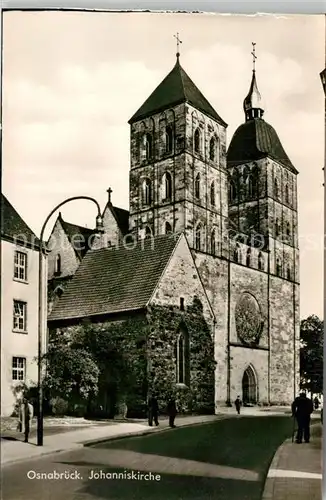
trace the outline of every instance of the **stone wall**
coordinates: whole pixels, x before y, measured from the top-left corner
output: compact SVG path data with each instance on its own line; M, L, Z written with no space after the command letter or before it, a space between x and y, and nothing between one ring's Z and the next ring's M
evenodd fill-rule
M57 219L52 233L49 242L48 246L50 250L48 254L48 279L52 279L55 275L56 256L59 254L61 258L61 270L60 277L63 278L67 276L73 276L79 266L80 262L73 247L68 238L59 220ZM76 239L77 245L79 245L84 242L79 243Z

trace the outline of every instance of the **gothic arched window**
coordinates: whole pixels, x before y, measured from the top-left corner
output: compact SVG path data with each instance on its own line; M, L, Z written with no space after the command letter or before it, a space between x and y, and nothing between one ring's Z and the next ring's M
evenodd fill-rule
M289 237L291 234L290 224L288 221L286 224L286 235Z
M196 128L195 132L194 133L194 151L197 153L199 153L201 148L201 134L199 128Z
M198 200L200 197L200 174L198 173L195 180L195 196Z
M166 127L165 132L165 143L166 153L172 153L173 149L173 131L171 126L170 125Z
M172 233L172 227L170 223L168 222L166 222L165 225L165 234L169 234Z
M288 205L289 203L289 188L287 183L285 186L285 201Z
M211 137L209 145L209 158L211 161L215 161L216 157L217 142L215 138L216 137Z
M150 205L152 200L151 189L151 181L147 178L145 179L144 180L142 186L142 191L143 203L146 205Z
M151 134L150 133L146 133L145 136L145 142L144 147L145 145L145 150L146 160L150 160L152 158L153 154L153 138Z
M281 276L282 266L281 267L281 262L280 258L277 258L276 261L276 274L277 276Z
M234 261L237 263L241 263L241 251L240 246L237 242L235 249L234 250L233 257L234 255Z
M230 198L230 202L232 203L236 200L237 196L237 185L235 180L233 179L231 179L230 182L229 194Z
M215 229L213 229L211 233L211 240L210 242L211 252L214 256L216 253L216 236Z
M275 235L277 238L280 234L280 223L278 218L276 218L275 225Z
M275 198L279 198L279 188L277 179L275 177L274 182L274 196Z
M55 274L60 274L61 272L61 255L59 254L57 254L55 260Z
M251 250L252 249L248 248L246 256L246 265L249 266L251 265Z
M291 270L290 266L287 266L287 279L290 280L291 280Z
M196 250L201 250L201 237L202 227L200 223L199 223L196 228L195 237L195 246Z
M258 269L260 270L264 270L264 258L262 253L260 252L259 251L258 260Z
M145 239L151 238L152 236L152 232L150 227L148 226L146 226L145 231Z
M189 379L189 336L187 331L185 328L181 330L177 339L176 352L176 382L180 384L187 384Z
M164 195L164 199L168 199L168 200L172 198L172 177L170 173L168 172L166 172L164 176L164 187L165 191Z
M210 189L210 202L212 206L215 206L215 187L214 180L211 184Z

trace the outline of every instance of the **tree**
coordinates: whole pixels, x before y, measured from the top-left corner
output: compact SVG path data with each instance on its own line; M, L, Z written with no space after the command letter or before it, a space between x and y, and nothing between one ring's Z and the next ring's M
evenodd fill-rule
M300 369L301 387L307 390L313 394L320 394L323 390L323 333L324 329L323 325L323 321L319 319L316 315L311 315L306 319L301 321L300 336L301 343L300 354Z

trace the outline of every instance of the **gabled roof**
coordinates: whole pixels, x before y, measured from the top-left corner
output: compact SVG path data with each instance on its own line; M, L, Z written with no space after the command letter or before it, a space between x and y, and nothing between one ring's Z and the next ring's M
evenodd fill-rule
M52 311L48 321L60 321L121 312L142 309L147 305L179 240L179 236L174 234L157 237L137 242L136 248L121 246L89 251L82 261L76 273Z
M34 233L28 226L22 218L3 194L1 194L1 236L10 238L16 241L23 240L28 244L32 245L36 244L38 247L40 242Z
M228 126L217 113L190 78L184 70L178 60L172 70L158 86L144 103L132 117L129 121L130 124L135 122L141 119L159 112L181 103L187 102L207 115L211 117L222 125Z
M293 165L287 155L275 130L272 126L259 117L246 122L238 127L233 136L228 149L227 156L227 162L228 166L239 165L247 162L269 157L287 167L293 172L297 174L298 172Z
M89 238L97 231L64 221L60 212L58 218L69 240L72 245L77 256L82 260L83 257L90 248L91 239Z
M108 203L105 208L103 213L109 208L111 211L114 217L123 236L129 233L129 211L118 207L113 206L111 203Z

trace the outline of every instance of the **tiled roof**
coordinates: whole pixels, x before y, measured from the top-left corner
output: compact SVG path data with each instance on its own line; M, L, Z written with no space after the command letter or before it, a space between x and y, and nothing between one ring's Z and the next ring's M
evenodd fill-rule
M151 297L178 241L179 237L174 234L155 237L151 239L139 241L134 249L123 247L119 248L115 247L89 251L82 261L76 273L52 311L49 318L49 322L134 310L144 308Z
M181 66L178 59L176 63L171 71L158 86L144 103L132 117L129 121L130 124L143 118L164 110L181 103L187 102L196 108L214 119L222 125L226 126L226 124L199 90Z
M67 222L62 219L61 212L59 218L61 224L70 242L74 242L73 247L78 257L82 259L83 257L90 248L91 241L90 236L96 232L94 230L87 228Z
M33 245L39 245L39 240L33 232L27 225L5 196L1 193L1 236L8 237L14 239L20 239L23 237L26 242Z
M295 173L298 173L288 157L274 128L269 124L259 117L248 121L240 126L234 134L228 149L227 156L227 164L231 166L257 160L266 157L270 157L288 168Z

